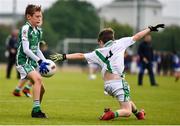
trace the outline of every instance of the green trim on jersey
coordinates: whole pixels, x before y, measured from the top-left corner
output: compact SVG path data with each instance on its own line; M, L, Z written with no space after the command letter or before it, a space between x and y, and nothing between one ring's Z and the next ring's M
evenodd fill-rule
M122 82L124 93L124 102L131 100L130 99L130 91L129 86L127 82L127 80L126 82L123 78L122 80Z
M22 43L22 38L23 34L27 34L27 38L29 42L29 48L36 56L38 48L39 44L38 44L41 40L42 36L42 32L40 28L37 27L33 29L33 28L29 22L25 22L27 23L21 27L23 28L20 29L18 43L18 49L16 57L16 64L19 65L29 64L33 66L35 69L37 66L37 65L36 61L35 61L26 55L23 50Z
M113 43L112 39L111 41L110 39L108 42L104 44L104 47L107 47L112 45Z
M112 70L109 60L104 57L99 51L95 50L96 55L107 65L107 68L110 73L112 73Z

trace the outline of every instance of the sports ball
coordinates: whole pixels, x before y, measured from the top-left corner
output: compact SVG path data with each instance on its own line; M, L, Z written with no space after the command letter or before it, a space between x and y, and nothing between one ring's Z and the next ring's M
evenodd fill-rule
M52 60L48 59L45 61L50 64L48 65L47 66L47 67L49 71L47 74L45 74L41 73L41 76L46 77L50 77L54 75L56 71L57 67L56 69L56 65Z

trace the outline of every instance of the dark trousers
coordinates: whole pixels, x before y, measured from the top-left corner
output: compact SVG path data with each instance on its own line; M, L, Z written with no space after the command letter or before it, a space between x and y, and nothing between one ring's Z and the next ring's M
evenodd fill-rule
M11 78L11 73L12 69L15 64L16 59L14 58L16 57L10 57L9 56L8 61L6 72L6 78L9 79ZM17 79L21 78L20 77L20 75L18 71L17 72Z
M152 63L149 63L147 64L143 62L141 63L140 64L140 69L138 77L138 85L142 85L143 84L143 80L144 70L147 69L148 71L149 76L151 84L152 85L156 85L155 78L154 77L153 68L152 70L153 66Z

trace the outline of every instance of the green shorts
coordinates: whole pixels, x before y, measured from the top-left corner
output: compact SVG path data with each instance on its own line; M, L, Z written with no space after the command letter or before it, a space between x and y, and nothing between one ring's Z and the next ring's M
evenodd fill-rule
M20 74L21 79L23 79L27 78L27 75L32 71L36 70L32 65L28 64L23 64L25 65L20 65L16 66L16 68Z

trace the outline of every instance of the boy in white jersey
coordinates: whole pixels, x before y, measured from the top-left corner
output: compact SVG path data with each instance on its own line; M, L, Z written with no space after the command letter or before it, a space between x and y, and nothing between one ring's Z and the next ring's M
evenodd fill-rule
M107 93L112 96L117 98L118 101L121 107L120 109L114 112L109 109L105 109L104 114L99 118L102 120L109 120L118 117L129 117L133 112L137 118L138 119L143 119L145 118L145 114L144 110L138 111L134 103L131 101L129 96L130 92L128 83L125 80L123 76L124 66L124 53L126 49L137 41L139 40L152 31L158 31L158 28L164 28L164 24L160 24L156 26L150 26L144 30L138 33L131 37L126 37L118 40L114 40L114 31L110 28L105 29L100 32L98 38L98 43L100 47L100 48L90 53L82 54L84 53L64 54L55 54L50 56L51 59L55 61L60 60L62 61L68 59L68 60L79 59L86 59L90 65L90 63L96 63L100 65L102 69L102 74L104 82L104 88Z
M48 72L47 65L50 65L44 61L46 61L46 60L39 48L39 42L41 41L42 33L41 29L39 27L42 23L42 17L41 6L33 5L31 4L26 7L25 16L26 20L27 20L26 24L22 26L20 30L18 44L18 51L16 57L16 66L21 76L21 82L26 81L25 79L29 79L32 82L33 86L33 103L34 101L33 108L31 114L32 117L37 118L46 118L47 116L41 111L40 106L45 90L43 85L42 78L40 74L36 69L39 65L39 71L43 73L44 73Z

